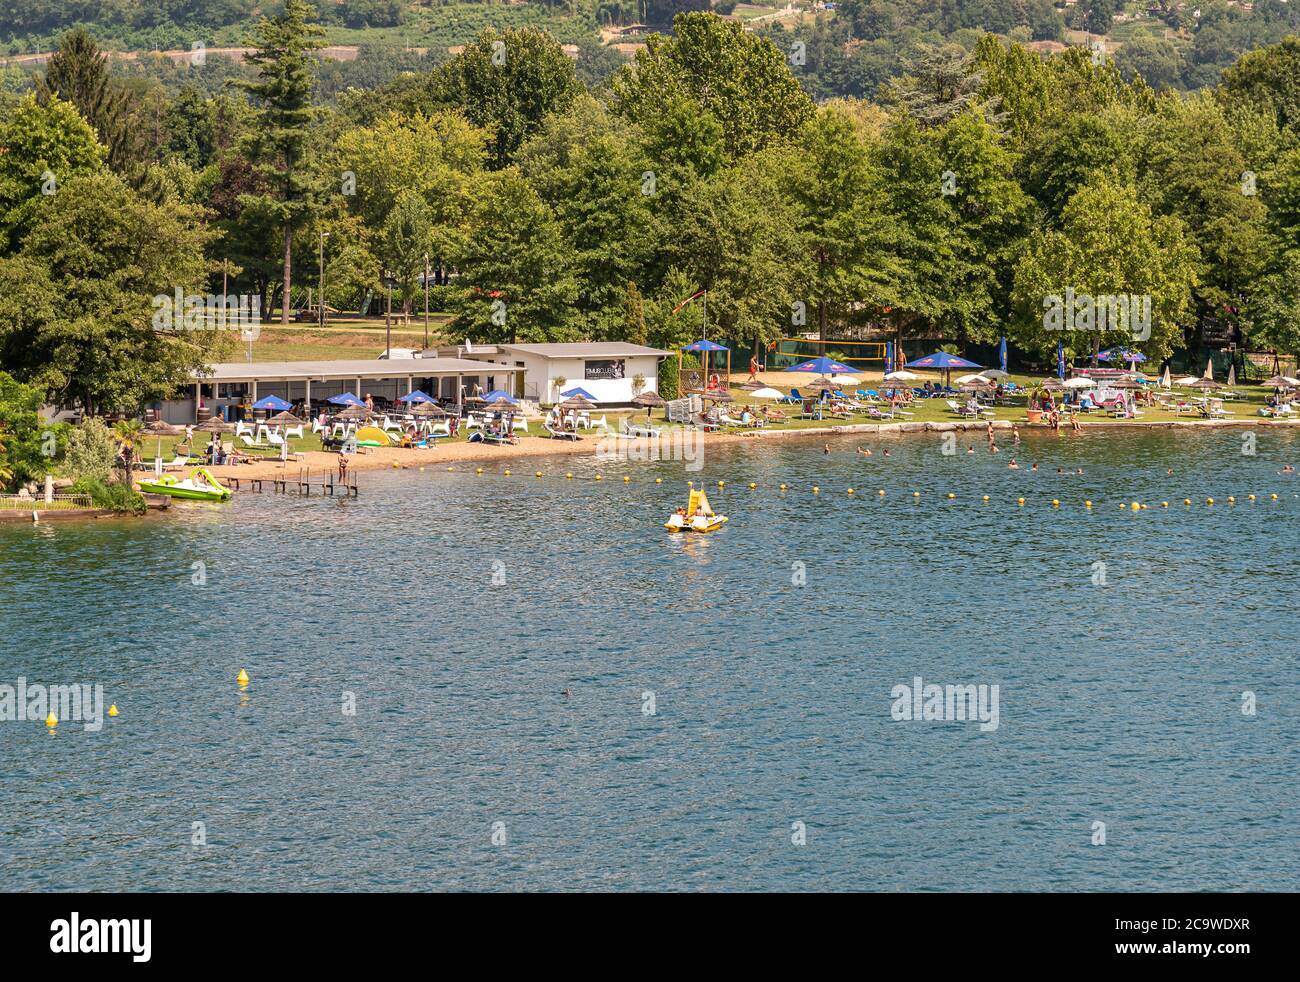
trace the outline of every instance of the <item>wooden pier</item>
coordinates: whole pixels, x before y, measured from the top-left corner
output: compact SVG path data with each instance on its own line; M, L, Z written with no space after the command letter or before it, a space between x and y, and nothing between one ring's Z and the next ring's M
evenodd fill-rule
M349 474L345 480L339 480L335 471L323 471L317 476L312 475L310 469L303 469L296 477L252 478L230 477L222 479L224 483L236 491L251 491L259 493L296 494L310 496L314 493L329 497L341 496L357 498L359 493L356 473Z

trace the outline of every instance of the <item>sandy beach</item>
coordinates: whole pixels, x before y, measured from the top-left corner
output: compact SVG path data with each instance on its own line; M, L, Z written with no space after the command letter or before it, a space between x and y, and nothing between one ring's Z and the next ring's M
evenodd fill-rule
M505 462L536 457L624 452L635 458L645 458L657 441L664 458L682 431L669 431L657 440L649 438L624 439L585 432L579 441L554 440L548 437L520 436L518 445L497 445L456 441L429 448L362 448L349 460L349 473L391 469L405 469L490 461ZM949 421L937 422L854 423L794 429L767 428L738 432L699 433L706 447L757 440L815 440L848 435L893 439L912 434L987 430L987 421ZM338 472L338 453L314 451L295 453L287 462L272 458L259 462L209 468L214 476L256 480L312 478ZM1251 418L1221 420L1131 421L1081 422L1084 430L1128 428L1183 428L1206 429L1247 426L1280 427L1300 426L1300 421ZM996 419L993 423L994 430L1047 430L1047 425Z

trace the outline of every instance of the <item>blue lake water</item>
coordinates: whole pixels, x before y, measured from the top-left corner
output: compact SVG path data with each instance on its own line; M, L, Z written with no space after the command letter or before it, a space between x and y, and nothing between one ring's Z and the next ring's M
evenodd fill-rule
M94 733L66 720L53 735L39 721L0 722L0 890L854 889L859 890L1292 890L1300 888L1297 788L1300 700L1296 653L1300 483L1276 472L1300 456L1297 434L1267 429L1251 450L1237 431L1033 435L998 454L942 455L939 436L832 440L711 448L698 474L677 463L614 463L575 458L497 465L365 474L357 501L241 494L228 506L182 505L166 518L0 527L0 684L98 682L123 714ZM931 683L999 685L999 728L987 733L971 722L893 720L891 689L918 676ZM658 525L685 497L685 480L703 480L731 524L712 536L669 536ZM234 682L241 667L253 677L245 693ZM1041 471L1006 469L1011 455Z

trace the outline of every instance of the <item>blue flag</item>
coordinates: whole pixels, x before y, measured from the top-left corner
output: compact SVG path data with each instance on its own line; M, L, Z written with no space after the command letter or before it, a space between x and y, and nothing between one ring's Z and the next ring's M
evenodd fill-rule
M1007 345L1006 338L1002 337L1000 342L999 351L999 368L1004 372L1008 371Z
M892 341L887 341L885 355L885 374L892 372L894 363L894 346Z
M1066 369L1063 342L1058 342L1058 377L1063 381L1066 376Z

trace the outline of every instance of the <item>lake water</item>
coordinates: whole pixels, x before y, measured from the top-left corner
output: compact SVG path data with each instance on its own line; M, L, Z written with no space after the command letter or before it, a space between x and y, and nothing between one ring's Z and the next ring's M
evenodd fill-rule
M1300 456L1297 434L1264 429L1251 449L1238 431L1033 435L999 453L942 455L938 434L871 441L871 459L852 452L865 438L791 442L709 449L704 468L569 458L472 469L363 474L359 500L240 495L228 506L185 504L163 519L0 527L0 684L99 683L123 714L92 733L77 723L0 722L0 890L850 889L863 890L1292 890L1300 888L1300 853L1296 849L1300 679L1296 671L1300 485L1277 471ZM962 721L895 721L890 690L919 676L927 682L999 686L997 730ZM669 536L658 525L685 497L685 479L704 480L730 524L713 536ZM1008 471L1010 455L1044 469Z

